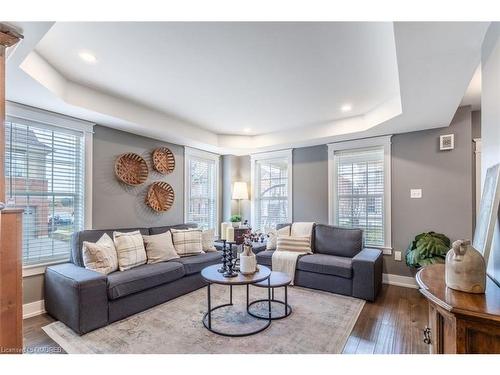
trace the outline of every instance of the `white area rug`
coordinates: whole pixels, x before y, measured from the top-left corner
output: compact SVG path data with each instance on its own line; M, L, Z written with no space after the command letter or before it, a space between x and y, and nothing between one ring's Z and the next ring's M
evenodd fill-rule
M191 354L214 353L239 353L243 354L258 353L341 353L365 302L355 298L297 287L288 287L288 299L293 311L289 317L271 322L271 326L262 332L252 336L233 338L221 336L210 332L203 326L202 317L206 311L207 297L206 288L203 288L87 334L79 336L61 322L55 322L43 327L44 331L68 353L117 353L128 354L151 353L182 353ZM246 286L233 287L233 307L224 308L214 311L212 319L212 328L223 329L233 332L242 332L247 329L261 326L267 322L247 316L245 310ZM227 303L229 298L229 287L212 285L212 306ZM250 301L260 298L267 298L267 289L250 287ZM283 288L278 288L274 298L283 299ZM273 308L283 309L283 305L273 304Z

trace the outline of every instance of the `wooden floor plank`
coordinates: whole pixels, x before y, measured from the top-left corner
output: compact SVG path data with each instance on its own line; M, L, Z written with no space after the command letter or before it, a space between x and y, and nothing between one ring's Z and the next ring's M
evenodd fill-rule
M346 354L377 353L383 354L398 353L417 353L421 354L428 353L428 346L422 342L422 331L427 324L427 314L428 304L424 297L415 289L406 288L384 284L376 301L366 303L342 352ZM49 315L45 314L24 320L24 344L27 353L64 353L64 350L45 334L42 327L54 321Z

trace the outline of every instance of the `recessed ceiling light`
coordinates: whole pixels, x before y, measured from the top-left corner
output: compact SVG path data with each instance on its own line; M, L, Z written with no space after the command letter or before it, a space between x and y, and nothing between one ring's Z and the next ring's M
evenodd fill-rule
M245 128L243 129L245 133L249 133L253 130L252 129L247 127L248 128Z
M341 107L342 112L348 112L352 110L352 106L350 104L346 104Z
M90 64L94 64L98 61L97 60L96 56L92 53L88 51L80 51L78 54L81 59L85 62Z

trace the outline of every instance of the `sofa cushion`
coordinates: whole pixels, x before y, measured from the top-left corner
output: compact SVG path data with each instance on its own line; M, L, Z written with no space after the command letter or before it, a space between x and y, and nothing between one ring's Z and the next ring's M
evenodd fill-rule
M345 228L320 224L315 225L315 242L314 251L315 253L332 255L343 257L353 257L361 251L363 247L363 231L360 229Z
M108 275L108 297L112 300L119 298L163 284L182 278L185 274L184 268L182 264L172 261L153 264L147 264L136 267L130 270L115 272Z
M272 256L275 250L266 250L258 253L257 253L256 257L257 259L257 263L263 265L270 267L272 266Z
M297 269L315 273L332 275L347 278L352 278L352 258L321 254L312 254L300 257L297 263Z
M72 238L71 252L70 257L70 261L76 265L84 268L84 264L82 254L82 247L84 241L96 243L105 233L113 239L113 232L117 231L120 232L132 232L138 230L144 235L149 235L149 228L126 228L124 229L102 229L85 230L73 233Z
M149 229L151 235L161 234L166 232L171 229L190 229L197 228L197 224L179 224L177 225L167 226L153 227Z
M169 261L182 264L184 266L185 274L188 275L196 273L201 271L204 267L215 264L222 263L222 254L218 251L214 252L205 253L197 255L183 257Z

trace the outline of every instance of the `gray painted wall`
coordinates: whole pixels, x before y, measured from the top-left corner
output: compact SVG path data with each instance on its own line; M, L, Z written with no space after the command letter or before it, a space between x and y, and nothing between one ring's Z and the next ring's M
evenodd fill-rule
M483 184L487 168L488 168L500 162L500 23L494 21L490 26L485 37L482 48L482 95L481 99L482 111L482 150L481 159ZM497 221L491 253L493 254L489 260L489 272L500 284L500 230L499 226L500 218L500 213Z
M393 135L392 140L392 233L394 249L404 251L412 238L419 233L432 230L446 234L451 239L472 238L472 149L471 112L469 107L462 107L457 110L450 127ZM394 261L393 257L384 256L384 272L394 274L410 276L411 272L404 262ZM450 151L439 151L439 135L455 133L455 149ZM422 199L410 199L410 188L422 188Z
M96 229L158 226L172 224L184 223L184 147L177 145L171 144L121 131L101 126L95 126L93 153L93 205L92 226ZM162 146L168 147L173 153L176 161L175 170L170 174L165 176L153 171L151 167L147 182L139 187L130 187L118 181L114 174L114 164L116 159L121 153L134 152L144 157L147 162L151 166L151 153L155 148ZM171 209L164 213L156 213L146 206L144 202L148 187L153 181L166 181L173 187L175 194L175 200Z
M323 223L328 224L328 149L326 145L317 146L294 149L293 152L293 217L294 221L299 221Z
M231 215L238 213L238 202L231 199L232 195L232 186L235 181L246 181L250 199L251 191L250 177L251 179L250 160L250 156L223 155L222 160L222 221L229 221ZM250 221L251 211L250 200L242 200L240 203L240 210L242 217L242 221L246 220Z

